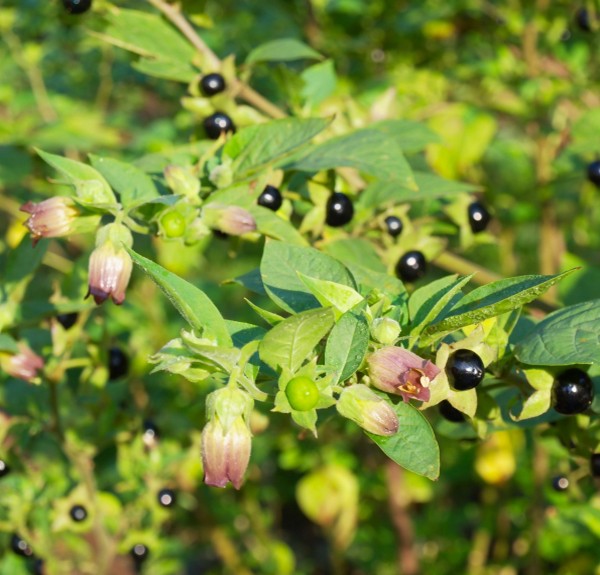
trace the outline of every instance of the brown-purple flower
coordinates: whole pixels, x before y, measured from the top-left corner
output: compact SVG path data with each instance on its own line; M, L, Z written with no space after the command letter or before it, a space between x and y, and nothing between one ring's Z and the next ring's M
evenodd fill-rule
M13 377L29 382L35 379L39 370L44 368L44 360L34 352L24 343L20 343L18 352L14 354L0 354L0 366L5 372Z
M26 220L24 224L29 230L35 244L41 237L59 237L68 235L73 232L72 225L80 213L75 206L74 201L69 198L57 196L50 198L39 203L28 202L21 206L20 210L30 214L30 217Z
M411 399L415 399L427 402L430 397L429 383L441 372L434 364L403 348L394 346L387 346L376 351L367 358L368 370L371 384L382 391L399 395L407 402Z

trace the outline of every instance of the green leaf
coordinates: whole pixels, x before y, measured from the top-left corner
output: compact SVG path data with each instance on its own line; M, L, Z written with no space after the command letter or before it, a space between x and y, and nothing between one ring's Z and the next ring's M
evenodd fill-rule
M158 285L181 315L197 333L197 336L201 334L205 337L214 337L218 344L222 346L231 346L232 342L226 322L219 311L211 300L203 291L157 264L131 250L128 250L134 262Z
M324 251L346 265L356 264L369 269L381 273L386 273L386 267L377 253L372 243L367 240L360 238L346 238L326 243L323 247Z
M363 297L355 290L348 286L334 282L313 278L298 272L298 276L308 289L324 307L329 306L333 306L338 313L335 315L340 315L348 311L362 301Z
M247 57L245 63L248 64L254 64L258 62L292 61L302 59L306 59L319 60L323 58L322 55L301 41L291 38L282 38L284 39L273 40L260 45L251 51Z
M67 177L68 181L75 187L77 196L83 203L100 205L107 204L116 204L116 199L112 190L109 184L99 172L89 165L60 156L52 154L36 149L36 151L43 160L62 174Z
M252 302L246 298L245 299L246 303L266 322L271 325L275 325L286 319L281 316L277 314L270 311L264 309L256 305Z
M323 143L312 147L302 156L296 158L284 167L288 169L313 172L341 167L350 167L355 168L364 173L386 180L392 180L413 190L418 189L410 167L396 141L382 132L374 129L364 129L330 139Z
M306 104L310 106L316 106L330 96L335 90L337 82L337 77L333 60L326 60L326 61L318 63L304 70L300 75L304 83L301 91L301 95Z
M90 160L94 168L98 170L107 180L112 188L119 193L121 202L125 209L129 209L148 200L158 197L159 194L151 178L145 173L138 168L131 164L108 158L90 155Z
M335 320L333 310L329 308L320 308L303 312L288 318L271 329L264 337L259 348L260 358L268 365L275 369L279 366L295 372L312 352L321 339L326 336L333 325Z
M434 334L459 329L465 326L475 324L518 308L534 300L563 278L576 270L573 269L554 276L522 276L500 280L478 288L474 290L460 300L456 306L451 310L450 315L440 322L431 325L424 330L424 334Z
M257 231L268 237L278 240L284 241L290 244L305 246L307 245L307 241L289 221L281 217L268 208L254 204L248 208L254 218L256 223Z
M159 78L185 83L187 84L193 81L197 76L197 70L193 68L190 64L186 62L163 59L143 58L132 64L133 68L147 75Z
M535 391L532 395L527 398L522 407L521 411L517 416L510 412L511 418L515 421L519 421L534 418L532 417L537 417L547 412L551 406L551 389L545 389L543 390Z
M0 336L0 351L5 352L9 352L15 354L19 352L18 348L17 343L12 337L7 334L2 333Z
M353 277L360 287L360 292L365 295L374 289L378 290L388 295L392 299L406 299L406 290L402 282L398 279L386 273L382 273L376 272L369 268L356 264L348 264L348 268L352 274Z
M19 245L14 249L9 251L7 259L3 262L2 281L0 284L0 301L6 301L10 298L14 302L18 303L23 295L24 289L32 278L34 273L40 265L49 245L47 241L40 242L34 247L29 236L24 236Z
M407 120L389 119L380 121L370 125L370 128L381 131L396 140L401 149L405 152L416 152L421 151L430 143L440 142L439 136L428 127L426 123Z
M325 351L325 363L327 367L333 369L334 377L334 384L345 381L355 373L362 363L368 349L370 332L368 323L365 317L361 314L350 311L342 316L333 328L327 340Z
M600 298L568 307L550 314L542 321L536 325L532 332L523 339L517 342L514 352L518 360L524 363L532 365L557 366L580 364L600 363Z
M245 179L266 166L284 158L299 147L308 142L316 135L323 131L331 122L332 118L287 118L247 127L237 132L225 145L222 152L234 160L232 168L236 179Z
M366 432L369 437L374 441L387 456L399 465L410 471L429 478L435 480L439 477L440 463L439 447L432 429L424 415L411 405L402 401L393 406L398 416L399 422L399 430L395 435L388 437L376 435Z
M263 285L270 298L279 306L286 311L293 313L313 308L320 307L320 303L300 279L297 272L316 278L335 282L354 288L354 282L349 272L340 262L313 248L297 246L272 240L268 240L265 245L260 268Z

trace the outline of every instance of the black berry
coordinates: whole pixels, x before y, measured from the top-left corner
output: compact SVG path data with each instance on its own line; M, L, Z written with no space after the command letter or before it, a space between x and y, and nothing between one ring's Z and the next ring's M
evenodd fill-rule
M6 462L4 460L0 459L0 478L4 477L5 476L10 472L10 468Z
M589 13L586 8L581 7L576 11L575 19L576 23L581 30L589 33L592 29Z
M450 384L454 389L462 391L474 388L482 382L484 375L484 365L479 355L472 351L467 349L460 349L452 353L448 360L446 367L446 371Z
M130 553L133 558L135 563L139 565L147 559L149 554L149 550L147 546L143 544L139 543L132 547Z
M600 453L595 453L591 455L590 460L590 470L593 477L600 477Z
M92 0L63 0L63 6L69 13L74 14L80 14L85 12L90 9L92 4Z
M592 382L588 374L577 368L571 368L558 375L553 385L552 392L553 405L557 412L566 415L576 414L584 412L592 403L594 395L594 390Z
M155 446L159 439L160 435L158 427L150 420L145 420L143 423L143 428L142 439L144 444L147 448L151 448Z
M175 493L173 490L166 488L159 490L157 497L159 504L164 507L171 507L175 504L176 498Z
M128 373L129 365L129 360L123 351L117 347L111 347L109 350L108 366L109 370L109 379L114 380L124 376Z
M427 270L427 262L421 251L409 251L403 255L397 263L395 270L397 275L402 281L409 282L413 282L424 276Z
M44 563L42 559L36 558L31 567L31 571L33 575L44 575Z
M86 508L81 505L74 505L70 510L70 515L73 520L77 522L82 522L87 518L88 514Z
M342 226L350 222L354 214L354 209L352 201L346 194L339 192L334 192L328 200L326 208L326 222L329 226L336 227Z
M76 322L78 318L78 314L75 312L72 313L58 314L55 319L66 329L70 329Z
M226 87L225 81L222 75L217 73L211 73L202 77L200 81L200 88L203 94L208 97L213 96L224 91Z
M267 185L262 192L259 197L257 201L258 204L271 210L276 211L281 207L282 203L282 197L281 193L278 188L270 185Z
M473 233L478 233L484 231L487 227L491 219L491 215L485 206L481 202L475 201L468 205L468 218L469 224Z
M388 232L392 237L396 237L400 235L403 229L403 224L401 219L395 216L388 216L385 220L386 227Z
M29 544L18 535L13 533L11 540L11 548L15 554L25 557L30 557L34 554Z
M216 112L204 119L203 124L204 129L207 136L210 139L216 140L220 137L222 133L233 132L237 131L231 118L227 114L220 112Z
M587 177L595 186L600 187L600 161L594 161L588 165L587 170Z
M457 409L447 400L443 400L438 406L439 412L443 417L449 421L458 423L465 421L465 415Z
M563 476L557 476L552 479L552 486L555 491L562 492L567 490L569 486L569 481L567 477Z

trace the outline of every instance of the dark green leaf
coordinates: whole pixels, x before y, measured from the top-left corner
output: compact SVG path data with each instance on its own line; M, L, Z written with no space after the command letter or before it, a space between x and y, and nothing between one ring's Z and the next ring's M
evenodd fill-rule
M285 38L267 42L258 46L250 52L245 62L247 64L253 64L258 62L275 61L292 61L302 59L309 59L318 60L322 59L322 55L301 41L291 38Z
M408 120L387 119L370 125L370 128L382 131L396 140L401 149L405 152L417 152L422 150L430 143L434 143L439 141L439 136L428 127L425 123Z

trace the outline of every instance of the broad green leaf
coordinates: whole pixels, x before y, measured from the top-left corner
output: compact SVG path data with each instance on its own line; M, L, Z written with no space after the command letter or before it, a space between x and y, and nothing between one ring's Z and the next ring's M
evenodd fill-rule
M430 143L439 142L439 136L428 127L425 123L408 120L388 119L371 124L370 128L378 130L383 132L396 140L401 149L405 152L416 152L421 151Z
M455 330L465 326L481 322L489 318L497 316L522 306L536 299L564 277L576 270L574 269L555 276L522 276L500 280L478 288L474 290L460 300L445 319L426 328L423 333L432 334Z
M231 346L232 342L226 322L219 311L211 300L203 291L157 264L131 250L128 250L134 262L158 285L181 315L197 333L197 336L201 334L205 337L214 337L220 346Z
M266 296L267 293L264 287L259 269L255 269L231 280L227 280L222 283L236 283L243 286L250 291L257 294Z
M257 231L266 236L292 244L302 246L308 245L307 241L289 221L281 217L268 208L253 204L249 209L250 213L254 216L256 224Z
M348 311L364 299L356 290L348 286L331 281L314 278L298 272L298 276L308 289L324 307L329 306L333 306L337 312L336 317Z
M365 317L361 314L350 311L342 316L333 328L327 340L325 351L325 363L327 367L332 369L334 374L334 383L343 382L353 375L360 366L368 350L369 338L369 326Z
M268 365L275 369L279 366L295 372L313 351L322 338L326 336L335 321L333 310L329 308L320 308L313 310L309 310L290 317L273 327L264 337L259 348L260 358Z
M226 326L236 348L242 348L250 342L262 339L266 331L263 327L243 322L239 322L234 320L225 320Z
M333 118L286 118L246 127L234 135L224 146L223 153L233 159L234 178L239 179L244 179L268 165L281 160L298 148L308 142L315 136L324 130L331 122Z
M12 337L7 334L1 333L0 336L0 351L4 352L17 353L18 349L17 343Z
M42 159L62 174L67 177L68 181L75 187L77 196L81 201L87 204L116 204L116 199L110 185L98 171L89 165L60 156L48 153L38 149L37 152Z
M340 262L313 248L297 246L272 240L268 240L265 245L260 268L263 285L270 298L284 310L293 313L313 308L320 307L319 302L300 279L297 272L301 272L308 276L320 279L328 280L355 288L353 280L349 272Z
M147 75L159 78L185 83L190 83L197 77L198 71L186 62L167 59L158 59L141 57L137 62L132 63L133 68Z
M90 155L90 160L94 168L98 170L106 179L115 191L119 193L121 202L126 210L146 201L158 197L159 194L151 178L145 173L138 168L131 164L108 158Z
M322 55L301 41L291 38L284 38L267 42L258 46L249 53L245 62L247 64L254 64L258 62L292 61L302 59L306 59L319 60L323 58Z
M337 77L335 71L335 66L333 60L325 60L327 61L317 63L303 71L300 75L304 83L301 91L301 95L306 104L313 106L317 105L330 96L335 90L337 81Z
M532 365L557 366L579 364L600 363L600 298L565 308L549 315L535 327L531 333L517 343L514 353L518 360L524 363Z
M374 129L362 129L348 134L332 138L316 146L312 147L301 156L296 158L285 166L286 169L313 172L341 167L352 167L364 173L386 180L392 180L413 190L418 189L410 167L396 141L382 132Z
M374 441L387 456L399 465L413 472L435 480L439 477L440 463L439 447L432 429L425 416L410 404L401 401L393 406L398 416L399 422L399 430L395 435L388 437L376 435L366 432L369 437Z
M18 304L23 295L24 289L32 278L34 273L40 265L49 245L48 241L41 241L34 248L30 236L25 236L17 247L9 252L3 264L2 276L2 280L0 284L0 302L10 299Z
M265 321L271 325L275 325L279 323L285 319L277 314L259 307L249 300L245 298L246 303Z
M374 289L381 291L388 295L392 300L397 299L406 299L406 290L402 282L398 279L386 273L376 272L369 268L356 264L348 264L347 266L356 282L360 287L360 291L364 296Z
M377 253L372 243L367 240L360 238L346 238L327 243L323 246L323 250L346 265L355 264L383 274L386 272L386 267Z

